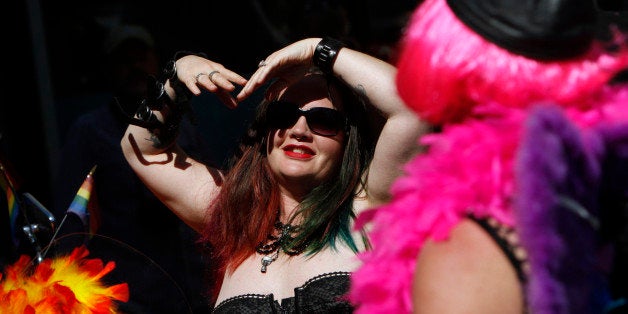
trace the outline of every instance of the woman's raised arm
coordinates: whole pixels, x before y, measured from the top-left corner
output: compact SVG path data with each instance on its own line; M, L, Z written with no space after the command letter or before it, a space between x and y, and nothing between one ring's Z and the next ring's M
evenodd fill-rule
M205 222L207 209L212 200L219 191L223 175L218 169L212 168L189 157L176 143L176 135L182 115L179 111L187 97L200 94L202 88L214 93L228 106L233 108L238 103L228 94L235 89L234 84L245 85L247 80L219 64L195 55L188 55L171 64L170 74L157 100L164 105L140 106L136 118L147 123L142 126L130 124L121 142L123 153L129 164L146 186L167 206L186 223L196 230L200 230Z

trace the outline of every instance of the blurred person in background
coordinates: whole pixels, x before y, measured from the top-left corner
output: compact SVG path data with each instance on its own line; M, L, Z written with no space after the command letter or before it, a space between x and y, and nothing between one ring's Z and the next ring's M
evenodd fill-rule
M89 206L100 222L95 234L100 235L89 240L88 247L92 255L116 261L117 267L111 275L129 283L130 302L121 305L121 310L131 313L208 313L211 307L204 295L204 275L211 263L202 257L195 242L195 232L172 214L141 182L126 162L119 145L119 140L124 134L127 124L125 112L133 113L146 96L149 79L158 75L160 59L156 52L153 36L141 25L122 24L113 27L105 38L103 45L105 56L102 66L106 92L90 99L101 102L96 108L79 116L68 129L57 171L54 198L54 214L60 222L78 189L92 167L97 166L94 176L94 186ZM184 120L178 142L197 158L212 163L211 156L200 133L188 120ZM71 242L62 235L84 231L84 226L71 214L60 230L59 242ZM85 104L88 108L93 108L95 104Z

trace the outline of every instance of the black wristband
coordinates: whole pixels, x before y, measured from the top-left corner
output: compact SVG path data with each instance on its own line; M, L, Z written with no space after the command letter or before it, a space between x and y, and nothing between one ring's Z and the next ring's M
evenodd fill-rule
M317 45L313 57L313 62L323 73L327 74L331 74L333 71L333 65L340 49L344 47L343 43L335 39L328 37L324 37Z

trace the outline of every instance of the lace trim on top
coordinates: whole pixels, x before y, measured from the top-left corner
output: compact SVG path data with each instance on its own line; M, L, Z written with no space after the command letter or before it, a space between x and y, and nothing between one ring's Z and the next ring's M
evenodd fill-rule
M263 313L271 304L281 313L292 313L301 309L295 309L295 298L300 297L302 298L313 297L309 295L301 295L307 288L316 283L320 283L325 280L345 277L346 281L346 287L336 281L330 282L331 286L325 289L338 297L334 300L327 300L333 303L340 301L346 305L339 304L344 309L351 309L346 311L348 313L352 312L352 306L350 304L348 300L344 299L344 296L348 290L350 272L339 271L321 274L309 279L302 285L295 288L295 296L286 298L280 300L275 300L273 294L256 294L252 293L234 296L226 299L221 302L214 308L213 313L217 313L226 309L230 309L235 306L241 308L238 312L247 313ZM264 302L257 304L243 304L247 302L238 302L247 300ZM270 303L264 303L266 299ZM326 304L321 304L321 306L326 306ZM333 291L334 287L337 291ZM276 310L272 309L273 313ZM234 302L238 303L237 306Z

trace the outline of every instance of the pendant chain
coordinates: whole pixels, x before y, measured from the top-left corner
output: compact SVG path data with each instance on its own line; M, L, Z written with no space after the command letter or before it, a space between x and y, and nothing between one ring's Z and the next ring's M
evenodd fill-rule
M308 246L308 241L301 243L296 246L288 248L286 246L296 238L291 235L300 232L300 226L295 226L288 224L284 224L280 221L277 221L274 226L276 231L270 234L265 242L259 243L255 250L259 253L267 255L261 259L262 268L261 266L261 272L265 273L267 269L267 266L277 259L280 250L290 256L295 256L301 254Z

